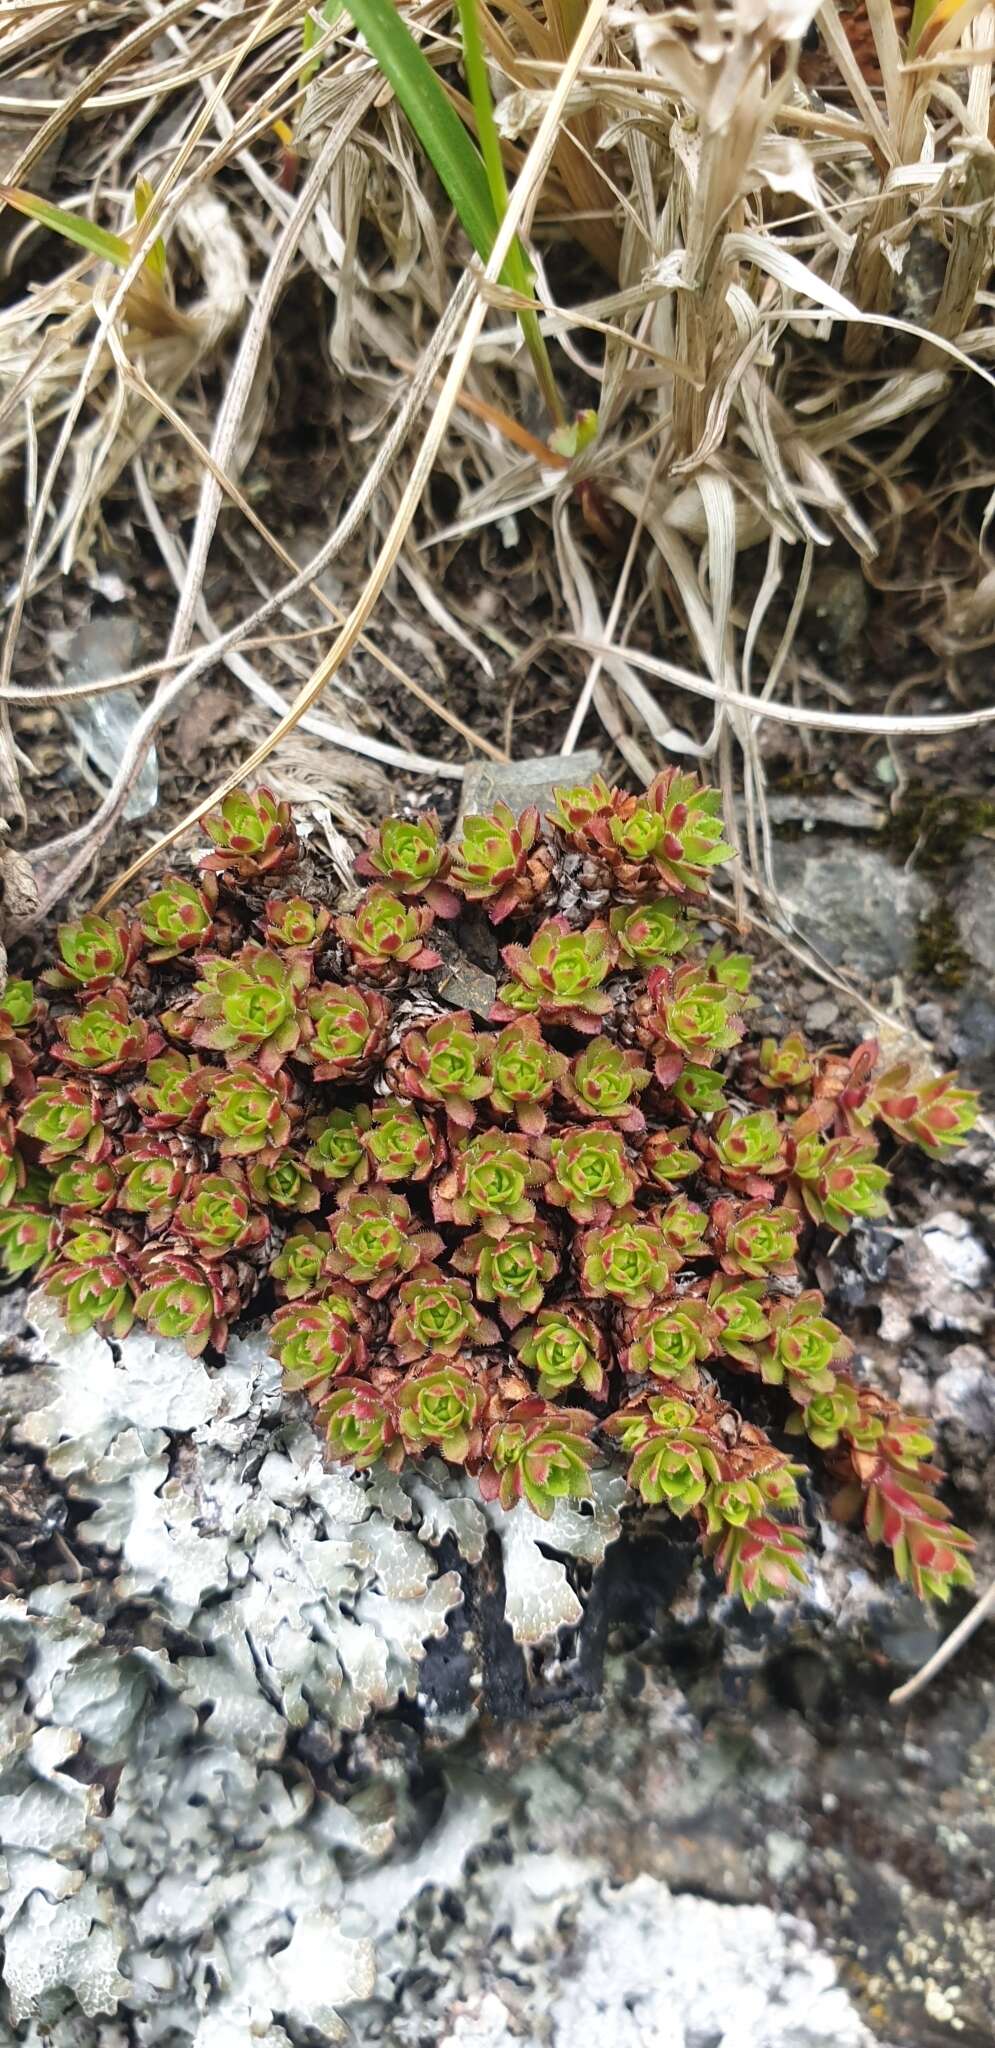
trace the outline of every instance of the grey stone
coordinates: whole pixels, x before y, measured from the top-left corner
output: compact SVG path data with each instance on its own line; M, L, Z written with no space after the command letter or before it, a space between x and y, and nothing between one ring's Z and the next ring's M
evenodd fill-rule
M822 998L810 1006L806 1016L806 1025L812 1031L825 1032L838 1022L840 1013L838 1004L830 998Z
M935 1041L943 1030L945 1021L942 1006L934 1001L925 1001L916 1006L914 1014L915 1024L924 1037L931 1041Z
M982 1333L990 1313L988 1288L992 1264L982 1242L959 1213L943 1211L931 1216L920 1230L903 1234L889 1265L889 1282L881 1306L881 1337L888 1343L903 1344L911 1334L916 1319L935 1332L947 1330L973 1335Z
M860 970L873 979L884 979L913 966L919 925L934 901L931 886L919 875L896 867L883 852L867 847L819 847L799 842L776 846L777 884L801 934L815 943L831 962Z
M432 985L438 997L455 1010L468 1010L481 1020L488 1021L497 991L497 977L473 962L461 948L446 926L439 920L432 934L432 945L442 957L443 965L432 974Z
M995 846L975 839L965 850L963 875L952 902L961 943L970 960L990 974L995 974Z
M76 742L82 771L101 792L109 787L144 706L134 689L127 687L79 699L63 708L63 716ZM64 678L68 684L90 683L127 672L137 664L139 637L137 626L125 615L107 614L91 619L74 634L66 660ZM158 792L158 770L155 746L149 748L124 807L123 816L130 819L143 817L156 803Z
M868 587L860 568L851 562L831 562L817 569L811 579L804 615L807 636L823 660L838 671L849 672L862 665L862 646L868 622L870 604Z
M986 1443L995 1443L995 1380L988 1357L977 1345L959 1345L951 1352L947 1368L937 1381L934 1397L934 1412L941 1421L955 1422Z
M952 1041L952 1053L959 1066L964 1069L967 1079L979 1083L987 1081L995 1064L995 1006L993 1002L990 976L973 976L962 992L957 1008L956 1027Z
M568 756L550 755L530 757L509 763L473 762L464 772L461 816L487 813L497 801L504 801L516 813L530 805L537 805L543 814L551 806L555 786L587 784L602 767L602 756L597 750L584 750Z

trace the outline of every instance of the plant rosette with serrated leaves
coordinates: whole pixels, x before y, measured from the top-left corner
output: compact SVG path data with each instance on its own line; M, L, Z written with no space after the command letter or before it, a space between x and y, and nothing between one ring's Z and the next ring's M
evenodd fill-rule
M969 1540L943 1505L927 1427L866 1381L809 1277L812 1251L887 1213L888 1153L905 1142L942 1161L972 1128L976 1099L951 1076L919 1075L904 1061L878 1072L876 1046L820 1054L799 1038L751 1040L750 960L705 936L711 879L728 859L717 792L671 768L639 796L604 781L558 790L548 817L498 804L447 844L435 813L384 819L368 836L352 894L318 888L288 807L266 789L233 792L202 824L211 848L191 877L167 873L132 909L63 923L42 995L15 981L0 1012L0 1260L12 1279L28 1272L57 1301L71 1328L122 1337L139 1322L223 1368L228 1331L265 1315L289 1398L306 1398L330 1458L361 1472L437 1458L474 1476L484 1501L547 1518L563 1503L583 1512L598 1465L621 1463L634 1501L696 1529L704 1555L746 1604L783 1596L804 1581L805 1532L797 1474L777 1431L825 1464L835 1515L858 1517L920 1596L939 1600L970 1580ZM493 961L496 926L504 967L489 1020L446 1005L438 919L472 962ZM773 1436L732 1404L732 1384L762 1385Z

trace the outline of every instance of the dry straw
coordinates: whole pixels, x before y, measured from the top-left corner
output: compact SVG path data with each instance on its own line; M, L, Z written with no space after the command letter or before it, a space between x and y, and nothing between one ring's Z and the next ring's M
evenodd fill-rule
M558 0L477 0L470 16L431 4L399 10L454 109L483 145L499 221L487 261L472 255L391 89L346 12L289 0L174 0L150 18L139 0L99 0L83 21L70 5L14 10L0 38L0 113L26 140L5 178L128 244L64 248L63 269L32 284L44 229L10 211L3 223L13 290L0 317L0 477L24 495L23 552L8 583L0 682L0 792L11 823L25 813L10 716L36 695L18 681L24 637L57 578L84 581L107 507L130 493L177 590L170 631L135 672L92 687L154 682L110 790L83 827L28 850L43 913L80 879L114 827L155 734L219 663L247 698L262 739L223 785L256 773L277 747L317 748L321 779L345 787L372 764L452 779L475 752L502 752L448 697L446 663L457 652L490 694L527 659L535 628L512 611L478 611L443 574L454 549L484 564L529 523L552 604L549 639L577 688L561 741L569 752L593 713L639 775L679 750L708 757L731 798L745 792L747 881L772 893L761 745L765 725L903 740L985 724L991 708L943 701L962 649L986 641L995 601L976 536L972 494L992 483L951 435L949 466L931 480L915 468L923 437L992 382L990 306L995 168L989 121L995 10L920 5L904 47L888 0L867 0L872 65L855 52L833 0L818 10L823 55L813 84L802 55L815 10L806 0L658 9ZM895 577L895 536L912 482L931 519L937 558L913 565L936 667L912 706L852 705L797 652L808 581L828 545L842 542L872 577ZM340 397L343 436L326 537L301 566L242 484L272 406L272 337L288 287L308 275L322 294L327 329L314 335ZM530 322L572 403L597 410L598 432L585 448L543 453L551 426L518 321ZM255 581L235 584L235 616L220 629L207 604L213 572L239 555L239 533L254 540ZM159 251L183 281L176 321L152 318L141 302ZM393 730L371 733L363 701L370 662L388 678ZM193 530L181 548L167 491L177 468L198 495ZM440 476L455 488L456 512L433 521L426 494ZM431 752L407 738L415 703L439 736ZM220 793L212 790L135 867L158 853ZM331 637L310 672L300 666L308 634ZM433 688L412 671L412 643L437 670ZM331 563L349 594L339 607L322 588ZM559 304L549 275L570 278L578 304ZM532 272L508 271L507 254L522 246ZM459 20L473 28L467 76Z

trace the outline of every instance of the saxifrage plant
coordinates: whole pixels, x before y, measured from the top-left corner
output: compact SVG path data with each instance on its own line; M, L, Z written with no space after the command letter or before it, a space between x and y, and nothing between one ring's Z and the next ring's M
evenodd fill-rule
M122 1337L134 1323L220 1354L236 1320L266 1315L288 1390L312 1401L331 1456L360 1470L433 1455L475 1474L484 1499L549 1515L560 1500L584 1501L597 1461L621 1457L635 1497L689 1522L728 1586L748 1603L784 1594L804 1577L799 1463L727 1400L728 1378L753 1378L829 1469L835 1514L858 1516L920 1596L942 1598L970 1579L969 1542L940 1500L928 1429L868 1381L802 1268L814 1244L888 1212L876 1127L941 1161L971 1127L976 1102L952 1077L919 1077L904 1062L875 1077L876 1046L819 1054L798 1037L749 1042L749 961L696 940L713 871L727 859L717 796L684 771L666 770L638 797L604 783L559 790L545 830L536 811L468 818L450 848L433 814L382 822L355 864L364 887L344 905L306 895L294 820L269 791L238 792L204 822L212 849L193 880L168 876L127 916L86 916L61 928L44 999L13 983L0 1018L0 1257L9 1273L39 1275L73 1327ZM441 916L470 956L500 926L505 968L489 1020L446 1006L432 929Z

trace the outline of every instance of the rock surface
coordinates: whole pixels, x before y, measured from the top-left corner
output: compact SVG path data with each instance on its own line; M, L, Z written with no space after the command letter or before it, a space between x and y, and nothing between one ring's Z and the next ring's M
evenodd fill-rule
M592 1517L563 1507L549 1526L485 1510L441 1470L406 1483L327 1472L304 1420L287 1409L259 1341L237 1343L222 1373L144 1336L116 1355L99 1338L72 1340L41 1310L42 1341L25 1340L11 1300L1 1388L9 1429L0 1472L0 1569L11 1591L0 1603L0 1929L5 1942L0 2039L34 2048L307 2048L317 2039L404 2048L567 2048L584 2035L607 2048L988 2048L995 2030L990 1900L995 1864L995 1643L983 1634L941 1680L900 1712L886 1694L937 1646L944 1626L887 1577L878 1556L816 1506L813 1582L794 1602L750 1616L720 1594L684 1534L643 1522L619 1538L620 1482L606 1481ZM992 1256L945 1178L942 1197L919 1222L898 1219L853 1241L824 1277L870 1371L932 1418L958 1499L979 1533L982 1582L995 1566L995 1404L991 1401Z
M852 843L814 845L805 838L777 845L775 870L784 903L802 936L813 942L832 963L857 970L875 982L911 968L915 957L920 925L932 906L935 897L930 884L921 875L895 865L884 852Z

